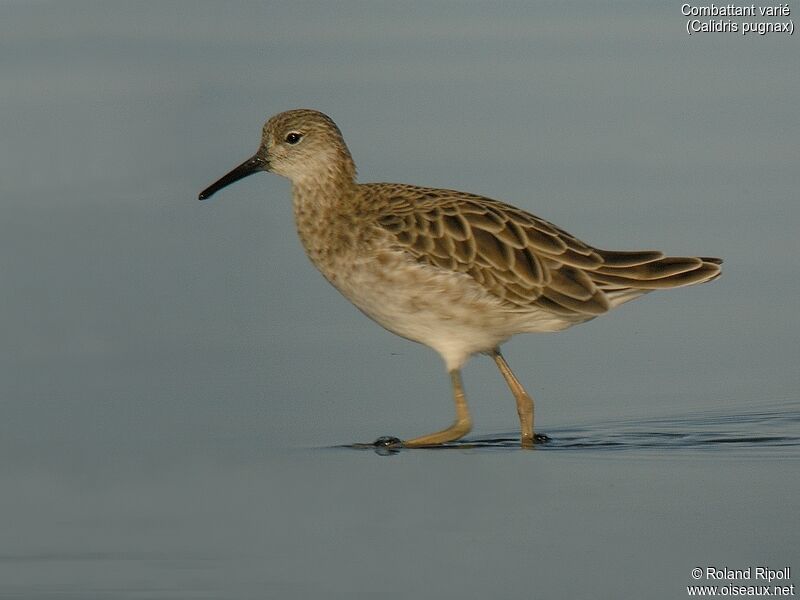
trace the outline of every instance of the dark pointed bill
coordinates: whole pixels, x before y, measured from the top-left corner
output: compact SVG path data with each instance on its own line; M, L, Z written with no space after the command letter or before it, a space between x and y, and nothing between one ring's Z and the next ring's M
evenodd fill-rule
M257 154L244 162L222 177L199 194L198 199L203 200L210 198L215 193L221 189L237 181L255 173L265 170L267 162Z

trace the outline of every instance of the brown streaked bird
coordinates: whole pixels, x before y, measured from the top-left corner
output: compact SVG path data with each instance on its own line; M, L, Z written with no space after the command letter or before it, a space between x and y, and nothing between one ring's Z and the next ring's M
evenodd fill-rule
M463 192L389 183L357 183L355 165L338 127L328 116L315 110L299 109L277 114L264 125L261 144L257 153L199 194L205 200L224 187L255 172L270 171L291 180L296 229L310 259L328 281L366 315L395 334L431 347L441 355L451 378L456 412L455 422L446 429L404 441L394 438L380 438L375 445L415 447L433 446L456 440L470 432L472 424L459 372L470 357L481 352L493 358L516 400L523 447L532 447L537 440L534 430L534 403L501 355L499 345L515 334L558 331L589 320L653 290L693 285L715 279L720 273L721 259L704 257L669 257L658 251L610 251L592 247L545 220L503 202Z

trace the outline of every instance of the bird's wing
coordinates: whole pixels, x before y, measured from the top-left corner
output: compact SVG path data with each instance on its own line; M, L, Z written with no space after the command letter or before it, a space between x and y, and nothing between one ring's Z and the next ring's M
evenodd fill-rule
M518 309L529 309L535 306L569 318L586 319L605 312L610 308L608 297L586 272L604 265L604 260L598 251L550 223L512 206L483 197L444 190L415 189L412 195L406 187L402 193L392 196L378 216L378 224L395 236L397 246L420 262L443 269L467 274L492 294Z
M386 204L379 213L378 224L394 235L398 246L420 262L449 270L468 274L488 291L515 308L528 309L535 306L575 320L585 320L605 312L611 308L653 290L687 286L710 281L720 276L722 259L707 257L672 257L655 250L633 251L612 251L591 247L557 226L511 205L483 197L459 192L406 186L387 186Z

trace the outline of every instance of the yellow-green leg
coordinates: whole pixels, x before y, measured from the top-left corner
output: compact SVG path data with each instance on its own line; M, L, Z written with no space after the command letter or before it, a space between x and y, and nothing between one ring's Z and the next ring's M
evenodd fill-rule
M459 370L454 370L450 372L456 411L456 418L453 424L449 428L433 433L402 442L403 446L408 448L438 445L453 441L458 439L469 433L472 427L472 420L468 408Z
M505 380L516 400L521 429L521 441L522 447L527 448L533 447L535 442L534 433L534 403L533 399L526 391L511 370L508 364L501 354L499 348L492 351L492 356Z

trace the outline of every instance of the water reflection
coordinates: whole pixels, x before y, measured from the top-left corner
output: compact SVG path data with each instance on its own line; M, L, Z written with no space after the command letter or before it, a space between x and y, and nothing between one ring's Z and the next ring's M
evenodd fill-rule
M549 429L547 434L537 434L536 450L567 450L590 449L607 451L613 450L680 449L715 450L734 448L743 449L773 449L800 446L800 401L787 401L765 409L733 412L705 411L672 417L620 420L592 423L575 426ZM520 450L520 440L517 432L471 437L427 449L438 450ZM408 449L370 443L357 443L341 446L353 449L370 449L381 455L391 455Z

